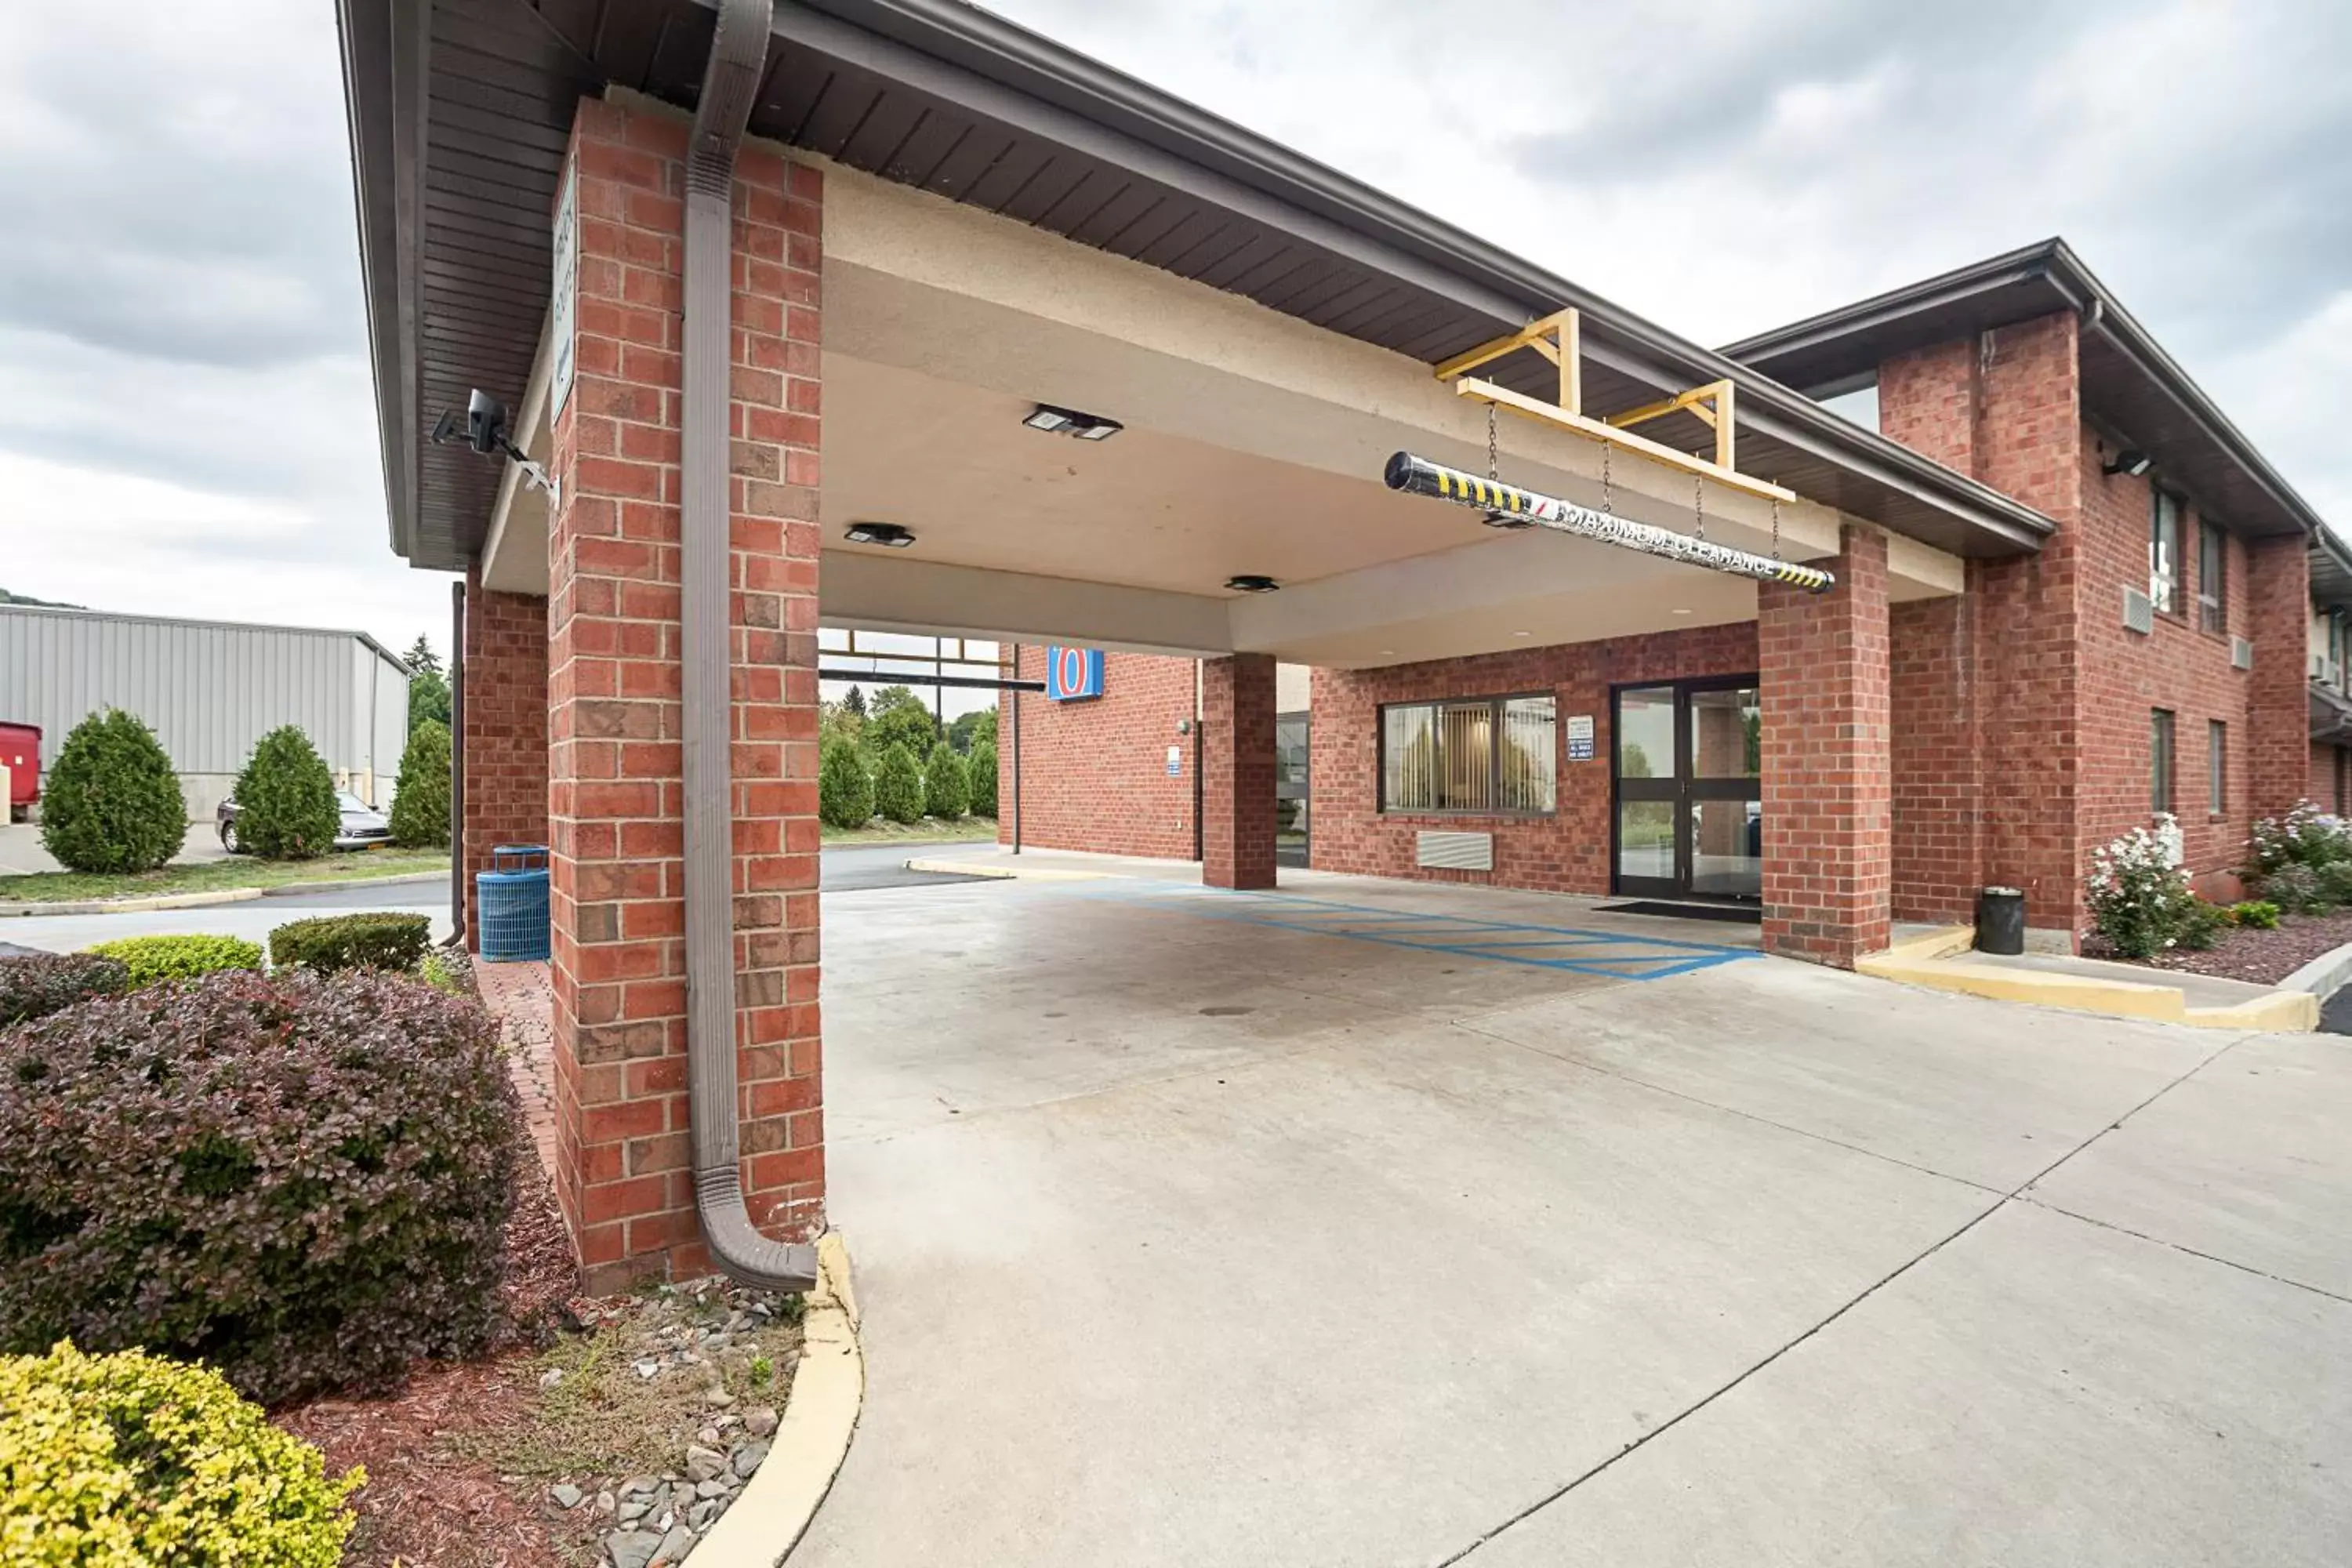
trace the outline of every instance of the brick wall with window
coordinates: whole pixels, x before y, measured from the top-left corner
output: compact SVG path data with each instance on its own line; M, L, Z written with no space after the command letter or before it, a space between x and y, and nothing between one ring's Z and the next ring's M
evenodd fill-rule
M1753 622L1353 672L1318 668L1313 674L1311 708L1312 865L1319 870L1604 895L1611 888L1611 689L1618 684L1753 674L1758 667L1756 626ZM1396 715L1399 705L1476 700L1480 714L1488 700L1533 696L1552 698L1555 802L1550 813L1381 810L1383 710ZM1472 829L1494 834L1495 869L1492 873L1420 868L1415 865L1416 834L1423 828ZM1591 761L1565 761L1567 721L1580 714L1594 720L1595 743ZM1519 742L1544 733L1538 710L1530 705L1519 714ZM1456 725L1469 742L1472 710L1463 709ZM1496 788L1493 773L1475 769L1483 790Z

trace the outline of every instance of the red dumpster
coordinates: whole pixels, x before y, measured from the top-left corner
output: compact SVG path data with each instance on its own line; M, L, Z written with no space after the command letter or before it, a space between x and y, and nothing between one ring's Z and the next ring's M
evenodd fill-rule
M40 747L43 731L37 726L0 721L0 765L8 769L9 798L6 804L8 819L21 817L40 796Z

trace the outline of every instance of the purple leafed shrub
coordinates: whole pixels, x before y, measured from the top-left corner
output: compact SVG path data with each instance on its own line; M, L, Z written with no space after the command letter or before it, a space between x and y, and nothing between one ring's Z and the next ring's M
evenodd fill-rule
M86 953L40 954L0 958L0 1028L37 1018L93 997L119 993L130 984L126 965L114 959Z
M383 1387L417 1358L467 1354L492 1334L519 1142L517 1104L494 1026L478 1005L407 979L366 973L282 977L226 970L190 983L92 1000L0 1033L0 1351L34 1353L64 1338L92 1352L139 1346L211 1363L242 1391L265 1403L346 1384Z

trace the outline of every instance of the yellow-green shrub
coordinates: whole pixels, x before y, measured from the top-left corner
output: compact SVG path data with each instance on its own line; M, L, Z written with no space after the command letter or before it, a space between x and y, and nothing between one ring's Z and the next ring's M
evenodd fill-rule
M335 1568L353 1521L343 1500L364 1479L360 1469L331 1480L319 1450L271 1425L210 1369L129 1352L92 1358L62 1342L45 1356L0 1356L0 1560L16 1568Z
M121 963L128 972L130 987L133 989L165 981L191 979L222 969L261 970L264 952L258 944L230 936L190 934L129 937L96 944L86 951Z

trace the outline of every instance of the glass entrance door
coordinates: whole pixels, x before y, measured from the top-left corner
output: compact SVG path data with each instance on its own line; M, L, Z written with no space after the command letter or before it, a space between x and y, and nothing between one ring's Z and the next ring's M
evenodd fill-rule
M1309 783L1310 713L1297 712L1277 715L1276 722L1276 794L1277 864L1304 868L1309 865L1309 816L1311 792Z
M1756 678L1736 677L1617 688L1612 703L1613 886L1619 894L1673 898L1690 897L1759 901L1761 894L1760 707Z

